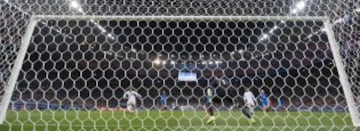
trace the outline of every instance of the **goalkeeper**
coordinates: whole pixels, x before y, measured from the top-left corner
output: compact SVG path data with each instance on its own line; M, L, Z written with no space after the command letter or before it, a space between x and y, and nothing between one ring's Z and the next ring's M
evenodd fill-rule
M206 113L209 117L208 121L206 123L210 124L214 122L215 120L215 119L212 102L212 98L213 98L215 94L212 88L213 87L210 87L206 89L206 103L205 101L206 107Z
M135 112L134 111L134 109L136 105L136 97L141 98L142 96L138 93L137 92L132 90L132 89L129 90L124 93L124 94L123 98L127 98L127 109L124 111L131 113Z

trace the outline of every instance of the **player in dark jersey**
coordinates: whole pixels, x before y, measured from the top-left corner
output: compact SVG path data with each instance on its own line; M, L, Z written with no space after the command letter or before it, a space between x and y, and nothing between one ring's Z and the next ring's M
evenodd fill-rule
M206 122L209 124L213 123L215 121L214 110L213 112L212 98L213 98L215 94L212 88L213 87L208 87L210 88L207 88L205 93L206 95L206 103L205 101L206 108L206 112L209 117L208 121Z

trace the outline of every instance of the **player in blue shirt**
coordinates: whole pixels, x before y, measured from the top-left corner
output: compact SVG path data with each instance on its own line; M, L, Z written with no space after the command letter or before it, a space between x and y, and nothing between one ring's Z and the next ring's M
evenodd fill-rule
M260 93L260 100L262 104L262 107L263 111L267 111L265 112L269 111L270 103L270 101L264 90L261 90Z
M166 109L168 96L166 92L167 91L162 91L162 93L160 97L160 102L161 110L162 110Z
M278 100L278 104L280 109L282 110L286 110L286 105L283 97L280 97Z

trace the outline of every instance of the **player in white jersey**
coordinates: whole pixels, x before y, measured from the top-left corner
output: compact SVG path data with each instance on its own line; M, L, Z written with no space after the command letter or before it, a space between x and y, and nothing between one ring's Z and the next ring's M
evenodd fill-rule
M134 112L134 108L136 105L136 97L141 98L142 96L138 93L132 90L127 91L125 92L123 97L128 99L127 102L127 107L126 112L132 113Z
M247 88L244 94L244 99L245 107L242 111L245 115L247 117L250 119L250 123L254 123L256 122L254 118L253 119L254 111L255 106L256 108L257 103L256 99L253 93L248 89Z

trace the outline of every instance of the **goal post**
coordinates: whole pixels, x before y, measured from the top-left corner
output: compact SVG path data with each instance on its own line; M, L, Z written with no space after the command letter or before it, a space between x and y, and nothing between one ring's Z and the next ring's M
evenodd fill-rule
M349 82L349 80L345 71L345 67L344 67L340 52L340 48L338 43L336 42L334 34L332 30L332 25L329 19L328 19L324 21L324 27L325 31L328 36L329 42L330 47L333 54L334 60L338 71L339 77L346 100L349 112L351 116L352 122L354 126L359 127L360 125L360 121L359 110L358 110L354 100L354 96L351 90L351 86Z
M62 20L65 21L85 21L89 22L90 21L97 26L102 28L100 30L106 30L102 32L107 32L107 28L103 28L100 25L98 25L98 21L117 21L115 22L122 21L202 21L209 22L215 21L219 22L226 21L236 21L234 22L243 21L250 21L250 23L256 21L277 21L275 23L280 21L284 21L284 23L287 21L293 22L302 21L305 23L307 21L316 22L320 22L323 27L322 27L325 31L325 33L328 39L328 45L330 49L336 69L338 74L333 74L334 72L329 73L332 75L338 76L338 78L346 100L347 109L350 115L353 126L360 127L360 119L359 112L357 108L357 105L354 100L354 96L351 90L351 86L349 82L348 77L345 71L345 66L344 66L340 52L340 48L338 44L335 39L334 33L332 29L332 26L328 17L308 16L107 16L85 15L78 15L80 16L74 15L35 15L31 17L31 18L27 27L24 35L21 42L20 50L18 51L16 60L10 76L9 81L6 86L4 95L2 97L0 107L0 124L4 124L6 117L8 109L14 90L16 90L18 81L25 59L29 46L31 42L34 31L39 22L43 20L45 21L49 21L53 20L58 21ZM196 53L200 54L199 58L195 63L196 67L201 68L201 66L207 66L211 69L202 68L200 72L199 75L205 79L207 76L206 72L211 72L210 74L215 76L209 77L218 77L219 80L225 78L229 79L225 82L236 83L246 83L243 85L238 85L234 84L234 88L245 86L247 81L251 81L250 87L257 89L265 88L272 91L273 86L267 87L267 85L261 85L261 87L256 87L257 83L256 84L257 79L265 79L274 83L277 83L274 81L283 81L278 79L278 78L282 79L286 79L290 77L302 77L300 76L292 76L292 75L276 77L268 77L268 75L264 75L259 73L260 75L255 73L251 74L251 73L246 74L248 70L248 72L255 72L258 70L264 71L260 73L269 73L265 70L273 67L265 68L267 69L258 68L259 65L261 65L260 61L267 61L263 63L270 63L273 61L282 61L278 63L285 61L295 61L294 59L301 61L308 58L291 58L287 59L285 56L281 56L281 58L276 58L277 52L277 48L283 49L284 51L280 53L282 55L286 54L284 52L291 52L291 50L286 47L275 47L274 49L265 53L258 55L256 53L261 51L259 51L252 49L253 51L249 57L245 55L246 50L252 50L247 48L238 48L236 53L238 53L241 58L225 58L225 55L220 57L220 59L216 60L215 61L216 57L211 55L211 53L217 53L216 51L212 51L209 56L209 60L204 62L206 63L202 65L196 65L197 62L202 64L203 60L200 53L195 51L190 52L184 51L180 52L179 54L183 53L186 54ZM134 76L130 75L128 76L126 75L122 76L126 78L119 78L115 80L129 79L129 81L135 80L138 74L138 70L145 70L150 76L152 72L153 73L159 74L160 77L149 78L149 80L155 82L151 84L155 84L164 83L161 81L165 81L170 79L176 83L176 77L171 76L170 74L173 68L177 68L175 66L168 69L164 66L167 64L171 65L170 59L165 61L155 62L155 60L150 61L150 63L154 64L147 68L139 67L131 68L124 71L129 71L136 72ZM223 72L220 65L222 62L227 63L226 60L221 60L221 57L229 61L232 59L237 59L236 63L237 62L243 62L245 59L245 63L248 63L248 66L252 64L254 65L254 70L256 71L250 71L253 67L226 67L222 69L226 71L230 71L234 72L234 76L227 78L229 76L223 75L219 75L219 78L217 75L222 73L213 73L212 70L218 71L219 72ZM125 60L121 61L121 64L117 64L123 66L122 63L132 63L128 65L133 67L136 63L127 62L137 58L141 56L135 53L140 50L133 51L129 49L131 51L126 51ZM305 100L300 100L299 107L295 106L292 108L295 112L302 109L299 108L306 108L304 110L311 112L313 109L308 109L306 107ZM139 82L143 84L137 87L147 93L142 94L148 95L150 91L154 90L156 89L146 89L151 87L145 87L144 82ZM190 94L192 98L186 99L187 103L185 103L190 105L190 99L194 101L200 101L201 97ZM75 52L70 52L67 54L71 54L71 58L79 54L84 54L90 52L92 53L96 51L86 51L82 52L78 51L81 53ZM284 69L280 66L279 69L275 69L275 74L281 74L276 71L280 70L284 72L290 72L288 68ZM129 85L129 87L136 85L136 82L129 82L124 84L119 82L118 86L123 85ZM142 109L147 109L149 110L154 109L155 104L150 106L146 107L145 102L140 102L144 104ZM96 72L97 68L91 66L91 64L87 63L85 68L96 68L88 72ZM145 96L144 100L145 99L151 99L149 103L156 101L157 98L152 98L152 96ZM162 77L160 71L152 71L158 69L165 72L169 74ZM100 98L96 98L94 101L103 99L100 97L105 97L105 92L99 95ZM173 99L181 99L182 97L181 95L185 96L184 94L178 93L179 96L174 97ZM92 89L78 89L81 91L86 90L90 90L87 92L96 92ZM79 101L86 101L83 99L92 99L94 98L84 98L78 97ZM307 80L305 80L305 86L317 88L310 84L306 84ZM195 60L186 60L191 58L189 57L184 61L192 63ZM162 50L154 53L157 55L166 51ZM216 63L218 67L211 68L213 63ZM296 66L298 65L294 65L290 62L290 64L286 64L287 62L283 65ZM104 99L105 107L109 101L104 98ZM75 102L75 97L70 103L72 106ZM110 69L107 67L104 69L97 69L104 72L104 70ZM231 97L238 97L243 94L237 94ZM131 54L135 54L135 58L130 58ZM229 45L236 46L237 43L233 43L231 44L226 44ZM163 63L163 67L158 68L157 66ZM279 96L272 95L271 97L275 99ZM68 93L73 89L67 89L66 93L70 94ZM218 44L220 49L225 45ZM107 50L103 52L110 52L110 54L116 54ZM108 82L109 81L114 80L110 78L110 80L106 79L104 81ZM99 88L100 92L107 90L108 89L100 89ZM326 68L328 67L315 67L319 69ZM83 75L82 71L87 69L82 69L79 74ZM66 83L63 82L73 78L69 78L60 82ZM148 56L150 57L153 51L148 51L150 52ZM298 82L292 82L298 85L302 81ZM305 95L299 97L307 97L307 93L304 93ZM181 86L181 84L172 84L176 86ZM245 78L235 78L240 76L241 76L241 75ZM83 43L74 42L74 44L81 44ZM106 58L106 53L101 54ZM172 51L166 53L174 53L173 48ZM101 63L94 59L95 63ZM224 97L230 97L227 93ZM316 108L316 104L310 105L311 107L315 106ZM109 124L105 119L105 125ZM96 80L96 82L103 80L103 79L99 78L101 80ZM197 104L201 104L201 102L194 102ZM180 70L186 67L180 67L179 70ZM141 123L141 126L144 127L144 123ZM271 28L266 31L271 32ZM121 49L124 49L123 45L121 45ZM272 56L267 59L267 55ZM85 59L83 55L80 59ZM144 78L143 78L139 80L144 80L148 78ZM79 25L75 25L75 26L70 28L74 28ZM272 24L272 28L276 27L276 23L274 27ZM235 66L241 66L239 63ZM270 80L266 78L275 78ZM289 85L284 84L283 87L287 86ZM289 100L289 103L292 103L292 100ZM288 29L291 31L296 29ZM160 55L156 57L160 59ZM256 32L254 31L250 31L251 33ZM222 53L227 55L227 52ZM112 70L112 73L117 71ZM315 80L318 80L318 75ZM95 84L97 89L98 84ZM290 89L294 92L295 89ZM219 27L217 25L214 29ZM192 44L185 44L190 46ZM160 47L165 48L164 45ZM307 62L312 64L314 66L312 62ZM70 75L72 73L66 72ZM80 95L82 93L76 92ZM174 87L177 88L183 88L181 87ZM54 98L50 100L57 99L57 98ZM219 32L225 32L224 30ZM291 37L289 36L283 36L285 37ZM135 40L138 42L141 40ZM139 49L143 50L143 47ZM104 59L99 61L105 61ZM183 66L187 66L184 63ZM60 78L60 75L56 76ZM148 75L143 77L149 77ZM241 81L235 81L239 79ZM74 83L73 81L68 83ZM144 119L148 119L146 116ZM131 119L137 119L136 117ZM285 24L285 25L284 28L287 28ZM170 45L174 48L175 46ZM178 58L181 59L186 59L184 58ZM316 109L318 110L323 111L320 109ZM116 37L112 39L117 39ZM156 47L151 47L154 49ZM317 50L315 48L314 52ZM95 57L97 55L92 55ZM169 59L171 57L169 54ZM178 57L183 57L179 55ZM94 75L93 77L98 77ZM250 75L255 75L253 77ZM127 77L132 77L128 79ZM246 77L251 77L249 79ZM277 88L282 88L281 86ZM87 96L92 97L92 95ZM308 97L313 97L312 95ZM224 111L229 111L228 109ZM232 119L230 115L229 118ZM171 117L167 119L172 119ZM227 124L229 122L224 122ZM110 59L109 61L113 62ZM184 85L191 86L186 84ZM267 38L271 36L267 36ZM202 48L206 48L205 46ZM228 51L226 49L223 50ZM56 50L53 52L57 52ZM239 72L239 74L235 74ZM262 80L262 82L266 80ZM331 110L333 110L331 106ZM218 109L219 111L222 109ZM260 116L263 118L267 118ZM273 45L277 46L276 44ZM36 48L37 46L33 47ZM98 49L101 50L102 48ZM322 75L324 74L319 73ZM114 94L116 93L111 92ZM119 104L112 104L115 105ZM75 117L78 119L80 118ZM151 37L151 35L148 36ZM291 39L287 38L285 39ZM243 71L240 70L243 69ZM296 95L295 94L290 95ZM82 30L84 29L79 29ZM129 37L131 36L126 36ZM187 36L190 37L192 36ZM69 49L70 51L70 46ZM294 47L297 48L299 47ZM307 48L309 47L304 47ZM142 62L137 62L140 63ZM75 65L78 66L80 65ZM227 66L229 65L224 65ZM320 65L323 66L325 65ZM38 78L33 78L36 79ZM326 80L329 81L331 80ZM152 86L154 85L149 85ZM301 90L303 89L298 89ZM70 96L65 96L68 97ZM65 101L67 100L62 100ZM113 100L116 101L118 100ZM61 103L63 102L58 102ZM83 102L78 102L81 103ZM98 102L93 102L96 103ZM295 105L297 104L292 104ZM95 105L98 106L100 105ZM188 105L183 105L186 106ZM278 107L273 107L276 108ZM182 116L185 117L187 116ZM188 116L191 117L193 116ZM115 118L110 118L113 119ZM233 126L235 125L230 125ZM236 125L239 126L241 125Z
M16 88L16 85L19 74L22 67L23 63L28 47L30 43L31 37L35 27L38 21L37 19L32 17L26 29L25 34L21 42L21 45L19 50L12 70L7 84L6 85L4 89L4 93L1 100L0 107L0 124L4 124L3 123L6 117L7 110L9 106L10 101L13 94L14 88Z

